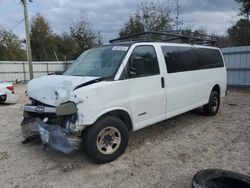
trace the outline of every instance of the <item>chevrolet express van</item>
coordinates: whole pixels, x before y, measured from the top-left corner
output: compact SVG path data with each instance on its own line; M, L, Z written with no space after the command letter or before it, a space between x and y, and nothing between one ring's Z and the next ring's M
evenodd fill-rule
M63 75L50 75L31 80L27 86L27 92L31 102L23 107L24 118L21 124L22 132L25 139L22 143L27 143L38 136L44 144L65 153L69 153L82 147L89 157L98 163L106 163L114 160L124 153L128 143L129 133L203 106L204 113L209 116L213 116L217 114L220 104L220 98L226 96L227 75L224 60L220 49L213 47L181 43L135 41L119 42L120 41L85 51Z

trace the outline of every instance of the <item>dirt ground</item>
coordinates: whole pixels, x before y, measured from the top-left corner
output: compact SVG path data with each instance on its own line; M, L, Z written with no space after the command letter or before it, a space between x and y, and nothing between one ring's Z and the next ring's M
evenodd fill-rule
M154 125L131 134L128 148L124 155L117 160L111 163L103 165L96 165L81 151L68 155L50 149L44 150L41 145L37 143L33 143L25 145L21 144L22 139L20 128L20 123L22 119L22 112L19 107L27 101L24 94L25 89L24 85L17 85L16 90L20 95L19 103L14 105L0 105L0 187L47 187L115 187L143 187L190 188L193 175L200 169L213 168L220 168L234 171L250 175L250 89L246 90L230 90L228 96L222 100L219 114L215 117L207 117L202 115L198 112L190 112L171 119L156 125Z

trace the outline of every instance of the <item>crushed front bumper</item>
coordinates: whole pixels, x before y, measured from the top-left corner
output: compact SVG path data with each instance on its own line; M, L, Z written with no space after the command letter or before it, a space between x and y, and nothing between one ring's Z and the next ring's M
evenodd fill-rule
M71 134L67 134L67 133L63 131L62 127L58 125L52 125L44 123L41 119L37 118L30 118L28 119L24 119L21 124L22 134L24 138L24 139L28 139L34 137L40 136L41 140L42 140L43 144L48 145L55 149L64 153L70 153L80 148L82 139L76 136Z

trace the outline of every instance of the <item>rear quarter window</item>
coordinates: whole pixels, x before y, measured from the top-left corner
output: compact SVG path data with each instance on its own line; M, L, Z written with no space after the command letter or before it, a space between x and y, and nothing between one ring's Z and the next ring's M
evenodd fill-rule
M166 46L162 46L162 52L163 52L167 68L168 73L174 73L181 72L198 70L207 69L217 68L224 67L223 57L218 49L201 48L193 47L184 47Z
M219 50L217 49L198 48L197 48L195 50L199 65L199 69L206 69L215 68L224 67L223 59L221 54Z

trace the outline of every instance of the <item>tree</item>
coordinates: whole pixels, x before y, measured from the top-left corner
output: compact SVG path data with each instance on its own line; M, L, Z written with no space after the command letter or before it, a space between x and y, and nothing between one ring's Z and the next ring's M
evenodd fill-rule
M57 55L59 60L73 60L75 59L75 55L77 52L78 45L77 44L75 40L67 33L63 33L60 35L55 35L55 41L57 49L56 50Z
M5 61L15 61L26 60L26 51L23 49L22 48L20 40L18 40L18 38L13 32L5 30L6 29L1 29L0 32L0 60Z
M230 28L228 29L228 33L230 37L234 42L235 40L236 45L241 45L245 46L246 45L250 45L250 21L247 19L240 19L237 23Z
M72 22L72 26L70 28L70 36L74 39L78 46L77 47L74 54L75 59L77 57L83 52L89 49L97 46L101 44L102 44L102 38L99 32L95 33L91 28L89 23L87 19L83 17L80 18L80 19L74 22Z
M183 5L182 5L180 0L174 0L175 5L174 8L175 15L175 19L173 19L174 27L177 29L175 30L179 30L181 25L183 25L183 21L181 19L180 21L180 16L183 9Z
M250 1L248 0L234 0L240 4L240 9L239 7L240 15L244 16L239 21L230 28L228 29L228 33L231 40L237 45L250 45L250 22L249 18L250 10Z
M133 15L135 16L130 16L129 20L126 24L125 22L123 29L122 27L119 33L120 38L121 37L136 33L142 32L146 31L145 30L143 23L141 21L139 16L137 15Z
M120 30L119 35L121 37L139 32L150 31L163 31L170 30L172 27L171 23L172 19L170 17L171 7L170 7L168 2L166 1L160 3L160 2L149 1L146 1L142 2L137 11L132 15L131 15L129 19Z
M205 28L204 27L200 27L196 29L195 30L190 27L190 28L183 29L182 31L187 35L193 35L199 37L197 36L203 35L207 35L207 32Z
M52 60L56 60L55 54L54 51L55 51L54 36L51 29L50 28L49 24L41 14L38 14L32 18L31 27L31 36L30 34L31 41L31 45L33 60L41 61Z
M249 20L250 12L250 1L248 0L234 0L240 4L239 12L240 10L240 15L244 16L245 18Z
M217 44L219 48L223 48L233 46L235 46L234 40L233 42L232 40L228 35L226 36L217 36L218 42Z
M51 29L48 22L41 14L37 14L32 20L31 27L31 44L33 59L38 61L67 60L73 60L79 56L83 51L101 44L102 39L101 38L100 33L95 33L91 30L90 25L86 19L82 18L77 22L73 22L70 28L70 34L66 33L60 34L55 34Z

